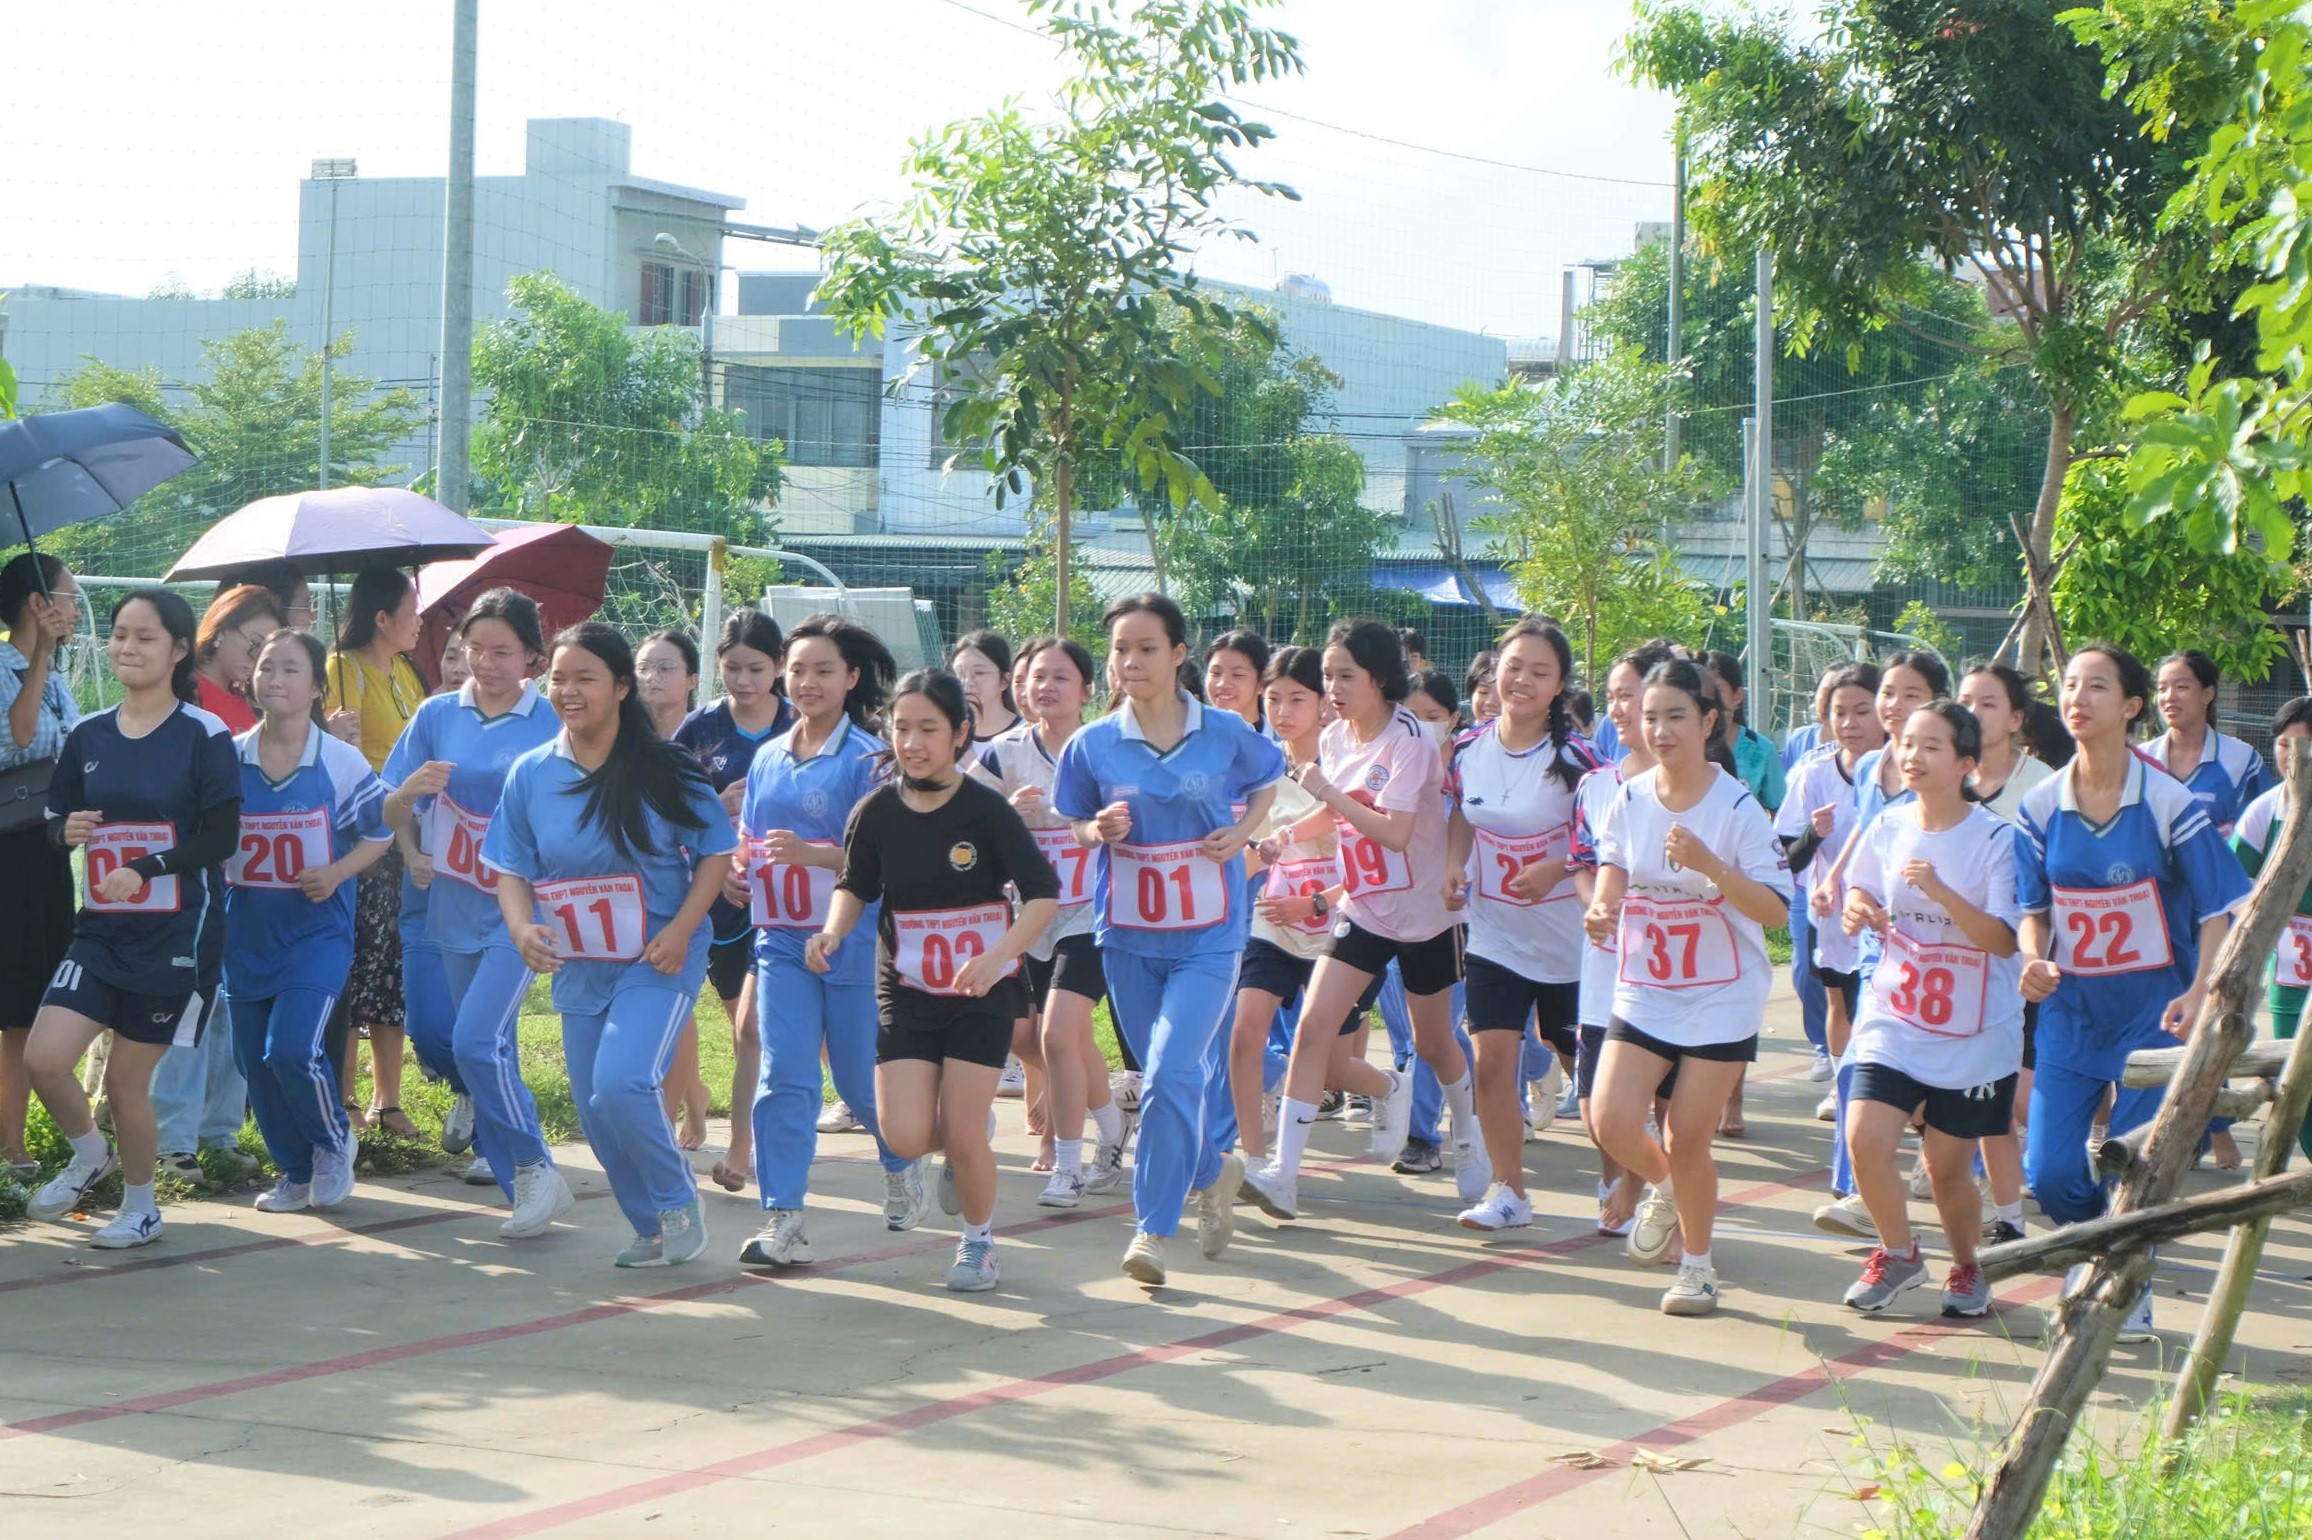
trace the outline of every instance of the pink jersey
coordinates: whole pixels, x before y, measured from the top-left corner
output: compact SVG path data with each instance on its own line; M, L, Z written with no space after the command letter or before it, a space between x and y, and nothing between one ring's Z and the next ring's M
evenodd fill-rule
M1456 920L1445 905L1442 890L1447 851L1443 760L1435 742L1411 713L1399 707L1371 743L1357 743L1350 723L1337 721L1322 730L1318 760L1326 778L1353 801L1387 812L1412 811L1415 815L1411 842L1404 852L1391 851L1339 819L1347 892L1342 913L1357 926L1387 940L1423 941L1446 931Z

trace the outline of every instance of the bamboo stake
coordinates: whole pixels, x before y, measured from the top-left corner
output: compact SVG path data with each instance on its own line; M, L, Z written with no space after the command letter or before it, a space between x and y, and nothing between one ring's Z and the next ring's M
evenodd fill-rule
M2093 1258L2155 1246L2181 1235L2234 1226L2312 1204L2312 1167L2292 1173L2275 1175L2127 1213L2114 1213L1982 1250L1978 1261L1986 1279L1995 1282L2026 1273L2060 1272Z

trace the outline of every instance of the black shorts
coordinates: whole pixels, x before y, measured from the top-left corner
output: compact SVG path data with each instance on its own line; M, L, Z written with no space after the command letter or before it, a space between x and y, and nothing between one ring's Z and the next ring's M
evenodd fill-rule
M1577 1096L1583 1100L1591 1099L1602 1051L1608 1032L1608 1028L1585 1025L1579 1027L1579 1051L1576 1067ZM1657 1086L1656 1099L1668 1099L1674 1091L1679 1069L1674 1062Z
M207 1028L215 1005L215 992L198 990L158 995L125 990L87 970L75 949L59 964L40 1003L70 1011L110 1029L120 1039L157 1047L188 1047L196 1045Z
M1256 937L1249 940L1241 957L1237 977L1237 990L1254 989L1274 995L1288 1008L1300 999L1313 972L1315 959L1298 957L1269 941Z
M2035 1034L2040 1002L2027 1000L2023 1005L2022 1022L2023 1047L2020 1067L2023 1071L2035 1070Z
M1848 1101L1867 1100L1897 1108L1907 1117L1922 1110L1926 1127L1954 1139L1971 1140L2003 1135L2012 1131L2012 1112L2019 1075L2013 1073L1989 1085L1966 1088L1933 1088L1892 1066L1866 1063L1854 1067Z
M1688 1046L1669 1043L1629 1024L1617 1016L1613 1018L1607 1032L1607 1041L1619 1041L1670 1061L1674 1065L1686 1059L1720 1063L1753 1063L1757 1058L1758 1038L1755 1033L1739 1041Z
M1488 959L1472 955L1466 961L1466 1010L1470 1031L1524 1031L1529 1016L1537 1023L1541 1040L1560 1053L1573 1054L1578 1049L1579 982L1553 983L1534 981Z
M876 1061L919 1060L935 1063L954 1060L1002 1070L1011 1052L1016 1018L1006 1009L990 1010L985 1001L965 998L941 999L902 989L881 1000Z
M1817 964L1812 967L1813 975L1828 989L1841 995L1850 1023L1856 1014L1859 1001L1860 975L1859 970L1838 970L1825 968Z
M1040 1011L1055 988L1096 1003L1107 995L1104 967L1095 936L1088 932L1060 939L1050 958L1023 957L1021 961L1034 1009Z
M1369 931L1345 918L1337 924L1327 955L1357 969L1378 977L1392 959L1398 963L1403 986L1409 995L1433 995L1447 990L1463 979L1463 928L1456 924L1425 940L1412 942L1396 941Z
M710 946L707 961L707 978L717 998L728 1004L737 1000L742 986L754 966L756 933L751 930L729 941L715 941Z

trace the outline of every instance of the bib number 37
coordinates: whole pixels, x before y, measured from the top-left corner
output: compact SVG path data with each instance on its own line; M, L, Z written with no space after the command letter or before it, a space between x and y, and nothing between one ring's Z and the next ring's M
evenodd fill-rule
M1727 985L1738 979L1740 967L1732 930L1720 907L1722 900L1658 900L1632 895L1625 899L1618 931L1620 981L1650 988L1680 990Z

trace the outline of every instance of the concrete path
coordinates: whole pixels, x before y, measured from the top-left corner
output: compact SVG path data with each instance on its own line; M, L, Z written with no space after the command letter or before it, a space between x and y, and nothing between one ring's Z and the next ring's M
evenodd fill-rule
M1273 1226L1245 1207L1233 1250L1208 1264L1183 1234L1168 1289L1144 1292L1116 1272L1131 1209L1121 1197L1060 1216L1037 1209L1018 1103L1003 1105L999 1291L954 1297L938 1286L953 1246L952 1220L893 1236L879 1222L880 1181L864 1136L824 1137L810 1224L817 1265L770 1278L729 1261L756 1221L754 1202L709 1189L710 1260L673 1272L617 1273L608 1264L624 1229L583 1146L561 1152L582 1199L569 1225L527 1244L500 1241L493 1201L440 1172L364 1185L337 1215L261 1216L241 1198L172 1207L166 1239L141 1253L95 1253L73 1227L27 1226L0 1233L0 1535L377 1536L882 1535L1568 1536L1852 1534L1865 1518L1855 1436L1904 1437L1941 1459L2003 1426L2036 1363L2037 1310L2051 1281L2011 1283L1992 1322L1945 1325L1930 1288L1869 1319L1836 1303L1866 1253L1811 1228L1828 1150L1786 999L1749 1095L1750 1139L1719 1146L1726 1209L1715 1251L1729 1295L1718 1318L1680 1322L1657 1312L1667 1273L1638 1269L1592 1229L1595 1156L1570 1124L1526 1146L1538 1220L1514 1239L1491 1241L1456 1228L1450 1175L1405 1180L1361 1160L1362 1129L1321 1128L1296 1225ZM2261 1383L2312 1379L2312 1227L2278 1228L2235 1364ZM2216 1253L2208 1244L2174 1248L2160 1275L2162 1344L2121 1350L2100 1402L2115 1433L2189 1337ZM1691 1470L1644 1470L1652 1459L1705 1461Z

